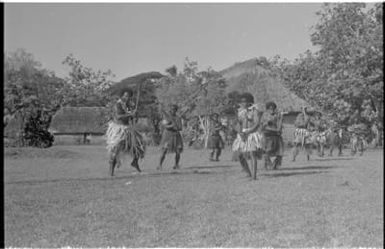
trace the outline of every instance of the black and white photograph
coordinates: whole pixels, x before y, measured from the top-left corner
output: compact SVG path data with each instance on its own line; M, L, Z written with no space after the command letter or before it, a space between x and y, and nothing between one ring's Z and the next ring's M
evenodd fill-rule
M383 2L203 2L65 2L3 2L4 24L3 132L4 248L384 248L384 155Z

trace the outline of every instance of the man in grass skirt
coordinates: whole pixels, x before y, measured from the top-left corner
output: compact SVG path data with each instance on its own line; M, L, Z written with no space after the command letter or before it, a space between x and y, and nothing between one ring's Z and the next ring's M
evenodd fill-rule
M325 156L324 155L324 148L327 142L328 136L332 129L328 129L326 122L322 116L322 113L318 112L315 112L313 121L314 125L315 135L315 140L317 147L318 155L321 157Z
M311 127L313 127L313 125L310 118L310 114L307 109L307 107L303 107L302 109L302 113L299 113L296 119L295 124L294 140L293 157L292 161L294 162L299 152L300 147L302 149L304 148L306 152L307 160L310 160L310 156L312 151L312 136Z
M247 173L248 176L255 180L256 180L257 168L257 159L262 158L262 135L259 131L260 123L260 117L262 113L257 110L252 104L254 103L254 97L249 93L245 93L241 96L240 107L238 110L238 133L236 138L233 143L232 150L237 153L243 170ZM251 158L252 162L252 174L249 168L247 161L247 154L249 154Z
M219 161L219 158L221 154L221 152L224 147L224 140L221 135L220 132L224 130L224 126L221 123L219 119L219 114L215 113L212 116L212 121L211 126L209 132L208 145L208 149L212 149L211 150L209 157L210 161ZM215 154L215 159L214 157Z
M349 124L350 124L347 129L350 134L351 155L355 155L359 150L361 156L363 155L364 151L367 146L366 139L369 135L370 131L369 127L365 123L358 110L356 110L350 118L349 120Z
M162 150L162 154L159 163L158 170L162 170L162 165L165 159L167 153L170 152L175 153L175 164L173 169L179 169L180 167L179 163L181 154L183 150L183 142L181 134L182 126L181 118L176 114L178 109L178 105L172 105L170 111L171 112L162 111L165 117L162 123L164 128L162 135L161 143L160 143Z
M271 101L266 103L266 112L263 113L261 123L261 129L264 136L264 143L263 149L264 147L264 153L265 169L277 169L282 163L283 150L282 125L282 118L283 118L282 114L277 112L277 107L275 103ZM276 157L272 164L271 160L272 155Z
M114 106L114 119L108 123L108 128L106 133L107 139L107 149L109 153L110 175L113 176L115 167L119 167L121 162L120 157L123 153L129 154L133 159L131 166L135 168L137 171L141 172L139 167L138 160L144 158L145 150L145 144L142 135L138 132L134 126L134 119L136 112L135 104L132 104L132 101L129 101L132 95L132 91L123 91L120 95L120 97Z

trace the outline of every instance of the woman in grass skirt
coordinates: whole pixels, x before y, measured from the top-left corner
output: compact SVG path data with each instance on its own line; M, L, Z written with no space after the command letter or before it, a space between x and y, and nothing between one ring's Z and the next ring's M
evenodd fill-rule
M224 130L223 126L219 120L219 115L215 112L212 116L212 123L210 129L210 134L208 140L208 149L212 149L211 150L209 157L210 161L219 161L219 157L221 154L221 152L224 147L224 141L220 133L220 132ZM215 155L215 160L214 157L214 153Z
M237 153L243 170L247 173L248 176L255 180L256 180L257 168L257 159L262 158L262 135L259 130L260 126L260 122L261 112L252 106L254 102L253 96L249 93L244 93L241 98L240 107L238 110L238 133L236 138L233 143L232 150ZM248 165L247 160L248 155L250 155L252 162L252 174Z
M283 141L281 133L282 133L282 114L277 113L277 105L273 102L266 102L266 112L263 114L261 123L262 127L262 132L264 136L264 149L265 169L271 169L269 168L275 169L281 166L283 153ZM270 157L276 157L273 163L271 162Z
M302 113L298 114L295 122L295 126L296 128L294 134L294 139L293 156L292 160L293 162L296 160L296 156L299 154L299 150L304 148L306 153L307 159L308 160L310 160L310 156L312 152L312 135L311 128L314 126L311 119L310 114L307 109L307 107L303 107L302 109Z
M107 141L107 149L109 153L110 175L113 176L115 167L119 167L121 162L120 156L125 153L130 155L133 159L131 166L135 168L137 171L141 172L139 167L138 160L144 158L145 150L145 144L142 135L134 128L134 117L136 113L135 107L132 105L128 105L129 99L132 94L130 91L125 91L120 94L120 97L114 107L114 119L108 123L108 128L106 133Z
M159 163L158 170L162 170L162 165L167 153L170 152L175 153L175 164L173 169L179 169L180 167L179 163L181 154L183 150L183 142L181 134L182 126L181 118L176 115L178 109L178 105L172 105L171 108L170 113L164 112L165 116L165 120L163 120L163 124L164 128L162 135L161 143L160 143L162 150L162 154Z

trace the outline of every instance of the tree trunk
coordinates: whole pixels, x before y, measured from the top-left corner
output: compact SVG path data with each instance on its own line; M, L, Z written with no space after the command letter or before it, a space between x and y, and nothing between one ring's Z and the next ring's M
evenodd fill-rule
M200 123L200 125L204 133L204 148L207 148L209 135L209 129L210 125L209 118L206 116L198 116Z

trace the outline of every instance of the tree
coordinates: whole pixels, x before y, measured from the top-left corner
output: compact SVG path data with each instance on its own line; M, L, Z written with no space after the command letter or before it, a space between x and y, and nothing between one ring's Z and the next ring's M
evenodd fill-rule
M100 70L96 71L89 67L83 66L80 60L77 59L71 54L64 59L63 64L70 67L69 76L65 78L66 83L67 83L60 93L63 97L62 105L77 106L106 106L110 100L109 94L105 91L113 84L112 79L114 76L111 70L103 71Z
M58 91L65 84L62 80L58 78L51 72L42 68L41 63L35 60L33 55L22 49L19 49L14 52L5 52L5 69L4 94L5 92L4 104L11 114L21 116L20 131L21 136L18 138L19 146L30 145L35 135L39 138L34 146L43 146L52 144L52 138L47 131L49 126L50 118L46 119L36 113L42 112L46 115L50 116L56 111L59 105L60 99ZM32 123L37 123L41 125L39 129L28 129Z
M374 112L378 114L376 119L371 120L382 124L383 102L383 48L382 15L382 3L376 4L366 12L364 3L337 3L335 4L324 4L322 10L317 13L319 20L314 27L314 32L311 36L312 43L320 49L314 53L307 51L291 63L276 57L269 61L272 69L296 94L322 111L338 118L339 123L343 123L357 110L365 116L369 111L364 112L365 103L370 103Z
M160 103L165 106L178 103L180 107L180 113L185 121L197 116L200 123L200 127L203 131L204 140L206 147L209 132L210 122L210 115L214 113L221 113L225 108L228 103L228 100L224 90L226 86L225 81L220 74L209 68L203 71L198 71L197 63L186 58L184 67L182 73L174 74L170 73L160 81L160 86L157 90L157 96ZM177 72L177 70L173 70L173 72Z

